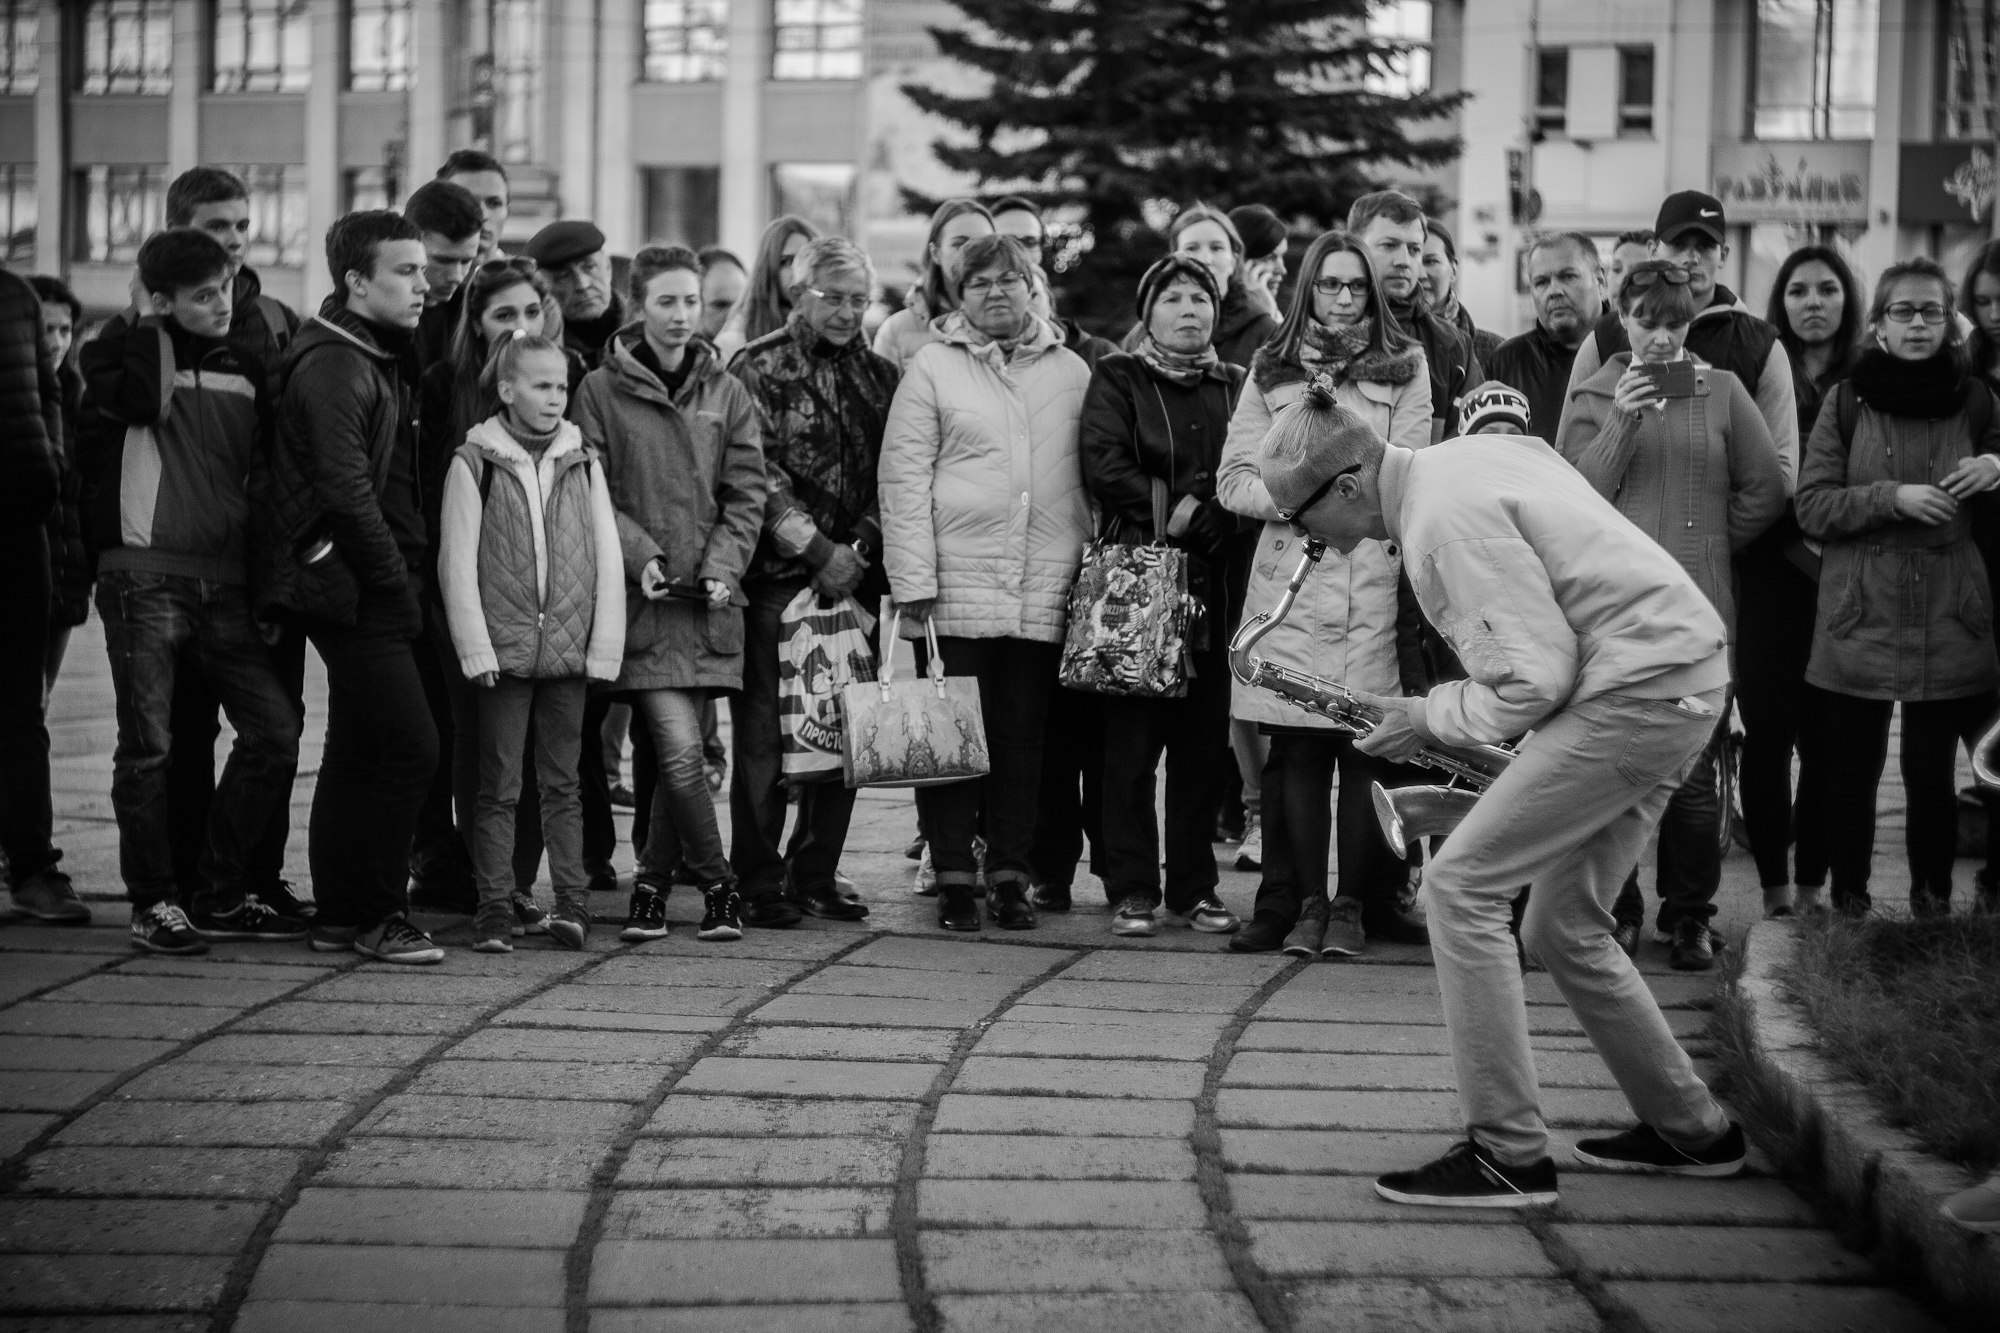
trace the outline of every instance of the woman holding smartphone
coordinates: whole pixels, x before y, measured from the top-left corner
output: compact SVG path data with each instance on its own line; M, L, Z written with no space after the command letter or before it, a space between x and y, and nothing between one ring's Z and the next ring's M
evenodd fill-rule
M1618 314L1633 350L1616 354L1571 393L1557 436L1559 450L1607 500L1676 557L1715 607L1735 640L1730 558L1781 516L1787 497L1776 447L1752 396L1735 376L1692 357L1683 346L1696 310L1686 269L1670 261L1646 260L1626 271L1617 290ZM1710 926L1721 871L1720 822L1725 816L1712 779L1718 744L1712 743L1670 800L1659 828L1659 932L1671 940L1671 964L1683 970L1704 970L1713 964ZM1636 951L1644 913L1635 868L1615 909L1614 937L1629 954Z

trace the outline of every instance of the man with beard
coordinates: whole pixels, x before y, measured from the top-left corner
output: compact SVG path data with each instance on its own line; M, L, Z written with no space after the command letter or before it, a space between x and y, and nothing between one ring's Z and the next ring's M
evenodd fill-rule
M1521 392L1530 404L1530 431L1554 445L1577 350L1604 311L1602 269L1594 242L1579 232L1564 232L1542 235L1532 240L1526 261L1536 321L1530 330L1501 344L1485 366L1488 376Z

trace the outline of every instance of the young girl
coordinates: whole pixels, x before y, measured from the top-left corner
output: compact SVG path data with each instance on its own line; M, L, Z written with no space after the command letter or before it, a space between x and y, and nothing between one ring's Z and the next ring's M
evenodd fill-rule
M622 561L609 492L596 456L564 414L568 401L568 364L559 345L523 330L496 342L481 379L495 413L469 429L445 479L439 569L447 620L463 676L477 688L478 781L472 844L479 905L473 926L475 951L511 952L515 809L522 779L524 737L532 714L543 833L557 900L547 933L565 948L583 948L588 928L578 771L587 678L608 682L617 676L623 653L625 616Z

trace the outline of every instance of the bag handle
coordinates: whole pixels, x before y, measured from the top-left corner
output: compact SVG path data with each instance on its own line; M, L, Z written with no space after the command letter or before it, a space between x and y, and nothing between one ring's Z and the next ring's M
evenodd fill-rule
M881 667L877 680L884 698L888 697L895 677L894 658L894 646L899 640L901 611L900 606L891 601L887 632L881 641L887 646L881 656ZM923 623L929 659L927 673L939 698L947 696L946 679L933 615Z

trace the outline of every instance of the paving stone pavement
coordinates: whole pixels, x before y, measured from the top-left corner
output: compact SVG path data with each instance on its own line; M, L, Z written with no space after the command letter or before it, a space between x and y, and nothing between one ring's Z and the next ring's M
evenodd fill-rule
M222 945L194 960L139 957L126 944L107 801L108 703L83 636L55 714L62 837L99 918L89 929L0 924L0 1330L572 1333L1157 1330L1918 1330L1936 1326L1765 1164L1742 1181L1647 1180L1565 1168L1560 1205L1526 1215L1442 1214L1380 1202L1369 1177L1436 1156L1454 1137L1457 1114L1434 977L1421 950L1386 946L1344 965L1227 954L1218 939L1170 929L1154 940L1114 940L1090 879L1075 911L1030 934L941 936L900 852L912 826L907 795L864 794L845 865L874 906L867 923L756 932L729 946L694 941L695 905L675 899L669 939L629 947L601 928L579 954L533 939L511 956L473 955L463 919L430 919L450 953L441 967L402 970L291 946ZM1543 974L1527 990L1546 1107L1559 1145L1626 1119L1622 1098ZM1672 973L1650 940L1641 963L1676 1032L1705 1070L1707 978ZM1740 855L1728 863L1722 923L1738 934L1757 909L1754 877ZM1230 869L1223 897L1247 913L1255 878ZM295 801L301 831L317 752L310 749Z

